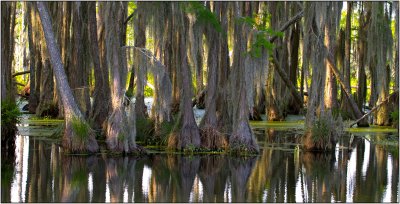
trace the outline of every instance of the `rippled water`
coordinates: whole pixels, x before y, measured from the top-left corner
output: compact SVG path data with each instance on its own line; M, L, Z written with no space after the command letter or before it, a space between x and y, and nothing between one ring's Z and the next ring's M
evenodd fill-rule
M316 154L299 151L300 134L290 130L278 131L270 128L262 129L256 128L255 132L262 151L258 156L237 158L224 155L185 156L176 154L157 153L142 157L110 157L105 155L91 156L67 156L62 153L60 147L48 140L39 137L17 136L16 143L16 156L14 165L8 166L2 162L1 202L166 202L332 202L399 202L399 165L397 133L372 133L360 135L346 135L341 138L333 154Z

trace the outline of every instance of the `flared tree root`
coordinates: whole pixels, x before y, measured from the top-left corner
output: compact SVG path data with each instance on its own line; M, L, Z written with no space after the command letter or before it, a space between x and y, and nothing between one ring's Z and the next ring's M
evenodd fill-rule
M231 153L236 154L258 154L259 152L259 148L255 138L254 137L253 133L248 123L244 122L240 122L238 126L233 132L229 139L229 148Z
M106 138L107 147L111 152L115 153L130 154L134 154L143 153L143 151L136 145L135 141L136 131L134 122L129 122L127 117L121 108L113 112L107 121Z
M201 127L200 137L201 143L201 147L210 150L226 150L228 147L228 141L224 134L220 133L216 128L210 125L205 125L202 129Z
M187 124L184 124L182 128L174 131L170 135L168 139L168 149L175 150L185 151L187 149L199 148L200 146L200 136L199 129L195 126Z
M86 121L73 118L72 120L66 118L64 134L62 141L62 145L68 153L95 153L99 151L99 147L97 142L95 138L95 130L91 129L89 125Z

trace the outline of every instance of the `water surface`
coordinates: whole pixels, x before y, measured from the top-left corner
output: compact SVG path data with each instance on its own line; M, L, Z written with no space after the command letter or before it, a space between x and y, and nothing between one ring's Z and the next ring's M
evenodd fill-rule
M282 130L258 127L254 129L262 151L258 156L236 158L225 155L213 155L187 156L176 154L157 153L141 157L112 157L100 154L96 156L68 156L63 154L60 147L44 137L16 136L16 156L13 165L8 165L2 160L1 202L8 202L206 202L371 202L399 202L399 165L397 133L379 133L347 134L340 139L333 154L318 154L299 151L300 133L296 129Z

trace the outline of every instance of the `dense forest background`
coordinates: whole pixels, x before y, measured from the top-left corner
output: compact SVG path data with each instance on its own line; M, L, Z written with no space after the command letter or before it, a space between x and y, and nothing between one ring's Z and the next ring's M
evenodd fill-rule
M249 124L249 120L283 121L289 114L304 115L306 132L303 138L303 148L309 150L331 150L348 119L356 122L359 128L373 124L381 126L398 125L399 49L399 6L397 1L383 2L146 2L129 2L1 2L1 66L2 144L13 137L17 120L8 118L20 97L29 101L28 111L40 117L57 117L65 120L62 142L63 147L72 152L96 152L100 149L98 143L105 142L109 151L127 153L144 151L135 141L165 145L170 149L192 151L201 148L209 150L227 149L233 152L259 152L258 146ZM192 107L205 108L205 114L200 124L196 124ZM144 101L145 97L153 97L153 103L149 115ZM371 110L371 117L362 117Z

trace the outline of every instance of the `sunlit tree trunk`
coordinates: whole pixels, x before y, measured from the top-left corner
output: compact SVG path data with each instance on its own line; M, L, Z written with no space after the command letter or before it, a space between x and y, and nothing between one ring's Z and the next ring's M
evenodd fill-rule
M334 3L330 5L332 9L329 9L327 15L330 16L327 20L327 23L325 27L325 43L328 50L332 54L336 53L335 45L337 32L339 25L341 17L341 7L342 7L341 3ZM324 102L327 110L328 109L334 110L338 108L337 99L337 87L336 78L333 72L326 63L326 68L325 91L324 96L325 94Z
M135 141L136 134L135 115L133 108L133 104L129 104L126 111L123 102L125 90L126 74L126 63L123 61L127 59L124 56L125 49L121 49L120 44L121 40L120 37L121 27L123 23L122 12L124 8L122 5L116 2L106 2L105 5L105 35L107 51L107 56L108 68L111 72L111 106L111 112L107 121L106 136L106 141L108 149L114 152L127 153L136 152L137 148Z
M325 59L328 51L324 48L329 41L324 41L325 34L327 23L327 17L322 17L322 13L328 12L328 8L331 6L326 2L311 2L313 3L305 2L305 25L306 29L311 29L315 35L306 36L309 43L311 43L311 56L312 76L311 89L309 93L309 97L305 123L306 132L303 139L303 148L307 150L329 150L333 147L331 140L335 137L332 133L333 123L332 124L333 119L331 115L328 114L331 112L326 110L324 98L324 93L325 85L326 71L328 67ZM318 138L316 140L312 137L317 137L313 131L317 122L327 123L327 134L326 139Z
M377 97L376 104L373 105L378 104L384 100L389 96L389 84L390 80L389 75L389 68L387 62L391 61L392 53L392 49L393 41L392 32L390 28L390 21L387 16L390 15L385 12L384 6L384 2L367 2L371 4L371 15L370 26L367 34L368 36L368 57L367 57L370 61L370 66L373 66L375 69L376 75L376 89L374 90ZM375 113L374 118L374 123L378 125L389 125L389 104L382 104ZM373 93L371 89L371 97ZM377 32L378 30L383 32ZM371 77L371 81L373 80Z
M62 144L63 142L63 147L72 152L94 152L98 151L98 146L97 142L94 138L94 134L90 128L87 129L87 135L84 136L84 139L77 135L76 130L72 126L72 122L80 121L81 124L85 126L89 126L88 125L78 107L73 96L69 85L67 81L67 77L65 73L61 59L60 53L57 47L52 27L51 19L48 13L46 6L44 2L38 2L37 4L40 16L42 22L42 26L46 41L47 49L52 67L56 78L57 87L59 88L60 95L64 106L65 124L65 129Z

